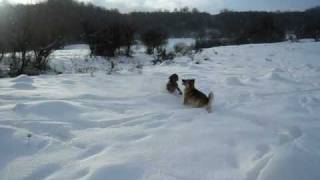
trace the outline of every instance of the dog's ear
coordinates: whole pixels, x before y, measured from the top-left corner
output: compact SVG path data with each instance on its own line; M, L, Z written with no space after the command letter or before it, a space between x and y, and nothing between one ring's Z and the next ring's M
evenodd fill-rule
M190 82L191 85L194 85L195 83L195 79L191 79Z
M173 74L168 78L172 81L178 81L178 75L177 74Z

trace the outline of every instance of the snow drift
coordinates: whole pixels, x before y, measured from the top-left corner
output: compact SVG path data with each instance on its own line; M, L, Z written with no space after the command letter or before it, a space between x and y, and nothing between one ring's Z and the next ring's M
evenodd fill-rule
M88 48L84 45L70 46L65 49L55 52L51 65L65 73L57 76L44 75L33 77L21 76L14 79L0 79L0 178L6 180L36 179L55 180L67 179L100 180L104 179L129 180L275 180L320 180L320 121L320 70L320 44L312 42L292 43L283 43L219 47L205 50L196 56L194 61L187 57L180 57L172 63L155 66L150 65L151 58L141 53L136 53L133 59L118 58L117 71L110 75L106 72L109 63L103 60L87 61ZM165 91L165 85L171 73L178 73L181 78L196 78L196 87L207 94L212 90L215 94L214 113L209 114L203 109L193 109L182 105L182 97L169 94ZM76 67L85 68L96 67L94 72L76 73ZM143 69L135 71L136 64L143 64Z

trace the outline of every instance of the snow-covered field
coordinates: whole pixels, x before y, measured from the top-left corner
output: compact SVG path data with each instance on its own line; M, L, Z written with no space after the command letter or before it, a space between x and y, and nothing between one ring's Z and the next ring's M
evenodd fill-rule
M56 52L52 64L66 73L59 75L43 75L35 77L20 76L14 79L0 79L0 180L71 180L75 179L106 180L320 180L320 43L306 41L299 43L285 43L220 47L205 50L192 61L185 57L177 57L174 64L153 66L146 62L152 59L137 53L134 59L126 59L118 65L118 71L110 75L102 70L109 65L101 63L97 67L94 62L86 62L85 67L96 67L96 72L92 73L75 74L72 68L75 60L82 64L87 53L86 46L72 46ZM182 97L166 93L165 88L168 76L173 73L177 73L183 78L196 78L196 86L206 93L214 91L216 99L213 113L209 114L203 109L195 109L182 106ZM135 70L137 62L145 64L143 70Z

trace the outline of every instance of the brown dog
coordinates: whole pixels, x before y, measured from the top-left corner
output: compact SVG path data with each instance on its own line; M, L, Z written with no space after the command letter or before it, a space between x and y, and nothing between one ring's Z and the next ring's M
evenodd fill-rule
M214 98L214 95L211 91L208 96L208 97L203 93L195 88L194 83L195 85L195 80L193 79L185 79L187 80L182 80L183 85L185 86L184 95L184 105L190 105L193 107L199 108L202 107L206 107L207 110L210 114L212 111L212 102Z
M169 78L169 82L167 84L167 89L170 93L174 93L177 90L181 96L182 94L182 92L179 87L177 81L178 83L179 78L177 74L172 74Z

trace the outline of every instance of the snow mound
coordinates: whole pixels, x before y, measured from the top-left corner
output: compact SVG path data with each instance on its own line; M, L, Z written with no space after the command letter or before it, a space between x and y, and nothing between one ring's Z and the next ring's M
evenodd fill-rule
M273 67L272 72L277 73L285 72L283 69L279 68L274 68Z
M2 167L6 162L11 160L11 158L15 158L15 156L10 152L14 149L16 151L20 151L25 148L25 142L24 142L20 139L14 136L15 130L7 127L0 127L0 139L1 145L0 152L1 156L0 161L0 166Z
M293 180L303 180L301 179L310 180L318 180L320 177L320 171L318 170L320 166L320 159L319 154L320 150L319 137L309 136L311 135L306 135L286 145L275 152L270 160L267 164L263 169L260 174L258 180L284 180L288 179Z
M245 85L240 81L240 79L236 77L229 77L224 80L224 81L226 85L237 86Z
M32 85L33 84L22 82L17 82L19 83L14 83L11 87L18 90L32 90L37 88Z
M124 165L120 165L108 166L102 167L95 171L91 177L89 178L92 180L100 180L104 179L117 180L129 180L127 179L134 180L140 180L143 176L143 171L139 168L135 167L131 167L125 164Z
M11 88L19 90L32 90L37 88L33 86L33 84L34 80L30 77L25 75L21 75L16 78L10 81L13 82L13 86L12 84Z
M35 170L29 175L28 176L23 178L25 180L45 179L46 177L56 171L61 168L59 165L55 164L46 164L44 165L39 168Z
M89 49L89 46L86 44L77 44L73 45L69 45L64 47L63 49L66 50L68 50L81 49L79 50L84 49Z
M33 83L33 79L30 77L25 75L21 75L11 81L12 82L21 83L19 82L24 83Z
M28 139L27 135L29 134L23 130L21 130L9 127L10 126L4 127L0 126L0 140L1 144L0 153L0 167L1 167L12 160L20 156L27 155L35 152L39 150L44 147L47 143L46 140L41 140L36 137L28 137L31 139ZM13 149L15 153L11 153Z
M24 115L28 114L49 118L67 118L78 117L80 112L81 112L81 106L77 105L77 104L65 101L43 101L45 102L40 102L24 104L17 104L14 109L19 114Z
M194 44L195 44L195 39L191 38L171 38L168 40L167 49L171 51L175 50L174 49L174 46L178 44L182 43L188 46L190 46Z
M262 79L272 80L277 81L285 81L289 82L290 81L281 75L280 74L280 73L272 71L273 72L270 72L263 76Z
M249 77L251 78L247 78L245 81L245 82L250 83L258 83L259 81L259 79L255 77Z

